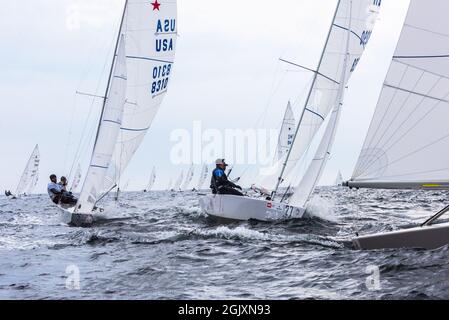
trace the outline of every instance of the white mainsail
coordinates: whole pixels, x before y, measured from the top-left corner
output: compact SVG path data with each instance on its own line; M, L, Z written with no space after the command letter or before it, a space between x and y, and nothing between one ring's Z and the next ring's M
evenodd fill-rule
M117 52L109 87L98 129L97 137L92 155L91 160L76 208L77 213L91 213L96 203L101 196L107 171L111 164L111 160L122 123L123 112L126 96L127 70L126 66L125 45L125 38L122 34L119 41Z
M283 158L283 156L287 154L291 147L296 129L295 117L290 102L288 103L283 120L278 140L278 144L276 153L277 157L277 161Z
M327 126L320 144L310 165L298 186L295 187L295 191L293 195L290 199L289 204L296 206L305 207L312 193L320 179L330 155L330 152L335 139L342 108L345 88L360 59L367 44L379 12L381 1L360 1L344 0L339 2L336 14L329 37L329 43L332 44L334 40L338 40L339 45L331 45L334 47L333 54L337 54L339 69L338 87L335 92L335 96L331 93L332 99L327 101L332 109ZM306 107L305 115L313 113Z
M189 169L187 173L186 178L181 187L181 190L187 190L190 184L193 179L194 175L194 165L192 164Z
M39 148L37 144L32 152L30 157L23 172L15 193L15 196L19 197L25 194L30 194L37 183L38 177L38 171L40 160Z
M75 174L73 178L73 181L71 186L70 191L76 191L81 181L82 176L81 171L82 171L81 166L82 165L78 164Z
M156 170L154 166L150 175L150 179L147 186L145 190L150 192L153 187L155 183L156 179Z
M168 184L167 191L168 191L172 190L173 182L173 181L174 180L170 179Z
M206 181L209 174L209 166L208 168L207 164L204 164L201 171L197 189L200 190L202 190L203 187L205 182Z
M449 188L449 127L447 123L449 118L449 22L447 15L449 4L448 0L412 0L401 35L386 78L368 133L349 186L354 187L416 189Z
M126 38L126 53L128 76L126 103L119 136L103 190L105 192L109 191L117 182L141 144L154 119L165 96L173 70L177 33L177 0L160 0L155 2L138 0L128 0L122 32Z

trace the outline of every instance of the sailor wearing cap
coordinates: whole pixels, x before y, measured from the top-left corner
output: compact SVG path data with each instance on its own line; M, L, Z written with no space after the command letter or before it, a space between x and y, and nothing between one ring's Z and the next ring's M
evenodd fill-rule
M217 159L215 163L216 167L212 173L211 184L212 194L226 194L230 195L243 196L241 192L235 189L243 190L241 187L228 180L227 176L225 172L226 168L229 165L225 163L225 159Z

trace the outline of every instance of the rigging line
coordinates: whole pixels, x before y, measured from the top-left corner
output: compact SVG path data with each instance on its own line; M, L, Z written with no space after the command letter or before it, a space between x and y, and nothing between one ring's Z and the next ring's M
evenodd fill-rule
M449 138L449 133L441 138L434 141L409 153L404 156L397 159L393 161L388 163L388 164L376 169L376 171L367 172L366 174L368 175L373 173L374 172L381 170L388 167L389 166L407 158L434 145L439 143L440 142Z
M363 147L363 149L372 149L373 139L376 137L381 125L384 121L386 116L392 105L392 104L398 93L399 92L395 91L391 98L389 103L380 121L379 120L379 124L376 128L375 121L377 110L378 105L379 107L380 100L380 96L377 103L376 109L373 116L371 120L371 122ZM365 161L366 163L367 159L363 159L359 157L359 159L356 168L361 168L365 166ZM401 85L405 79L405 75L407 74L408 67L407 65L398 84ZM374 134L370 137L369 133L373 131L374 129Z
M349 32L356 37L357 37L360 42L363 42L361 37L356 33L352 30ZM350 30L349 29L345 27L338 25L334 23L333 25L338 28L342 29L346 31ZM362 46L365 47L365 45Z
M301 68L311 72L317 74L330 81L336 84L340 84L337 81L323 74L316 70L311 69L301 65L291 62L281 58L279 58L279 60L285 63Z
M386 130L384 130L382 134L379 138L377 142L374 146L374 149L378 148L386 134L389 128L391 128L393 124L398 117L402 112L407 103L412 96L413 95L409 92L406 98L402 103L402 104L394 116L389 123L384 127L388 129ZM416 89L425 75L425 72L422 72L421 76L417 79L413 87L412 91ZM424 97L420 102L419 106L424 100ZM389 139L386 139L386 140L388 144ZM392 138L391 136L388 138ZM432 90L433 88L429 89ZM370 165L369 162L368 165Z
M93 99L90 105L88 114L86 118L80 139L78 143L77 149L74 156L74 159L71 166L69 176L72 176L75 164L80 158L80 153L81 145L82 145L89 121L90 118L93 110L93 107L95 103L95 99ZM104 74L106 70L108 63L109 59L105 59L102 70L102 74ZM99 77L95 91L98 92L100 88L102 80L101 77ZM112 49L112 45L113 47L114 40L111 40L110 47L110 52Z
M390 141L399 130L412 116L420 107L425 100L424 96L421 100L413 110L413 111L408 114L408 116L393 133L386 141ZM402 135L399 140L395 141L394 144L389 147L388 148L385 152L389 151L392 147L401 141L405 136L406 135ZM412 130L419 122L425 118L426 117L424 117L410 127L406 134ZM365 170L367 169L381 157L381 155L374 160L370 162L372 163L366 168L362 168ZM441 79L435 83L433 87L429 89L429 93L436 87ZM432 111L438 106L440 102L437 102L435 106L432 109Z

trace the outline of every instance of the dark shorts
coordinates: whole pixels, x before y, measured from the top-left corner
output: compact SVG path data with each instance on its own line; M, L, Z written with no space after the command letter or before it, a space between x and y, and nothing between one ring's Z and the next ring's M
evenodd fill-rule
M218 194L227 195L243 196L243 193L233 188L229 187L223 187L219 188Z

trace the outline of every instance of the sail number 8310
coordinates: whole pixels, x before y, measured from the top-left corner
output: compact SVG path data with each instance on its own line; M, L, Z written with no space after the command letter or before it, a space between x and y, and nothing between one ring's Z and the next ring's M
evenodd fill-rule
M165 64L167 65L157 66L153 68L153 80L151 91L152 94L158 93L163 90L167 87L172 66L171 64Z

